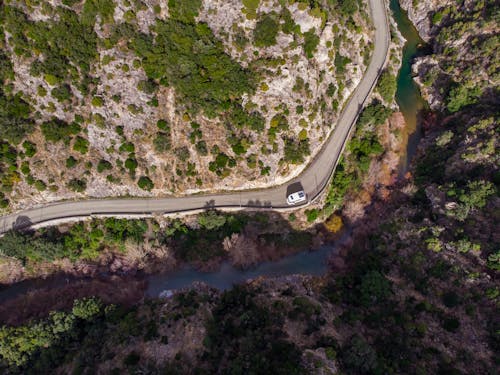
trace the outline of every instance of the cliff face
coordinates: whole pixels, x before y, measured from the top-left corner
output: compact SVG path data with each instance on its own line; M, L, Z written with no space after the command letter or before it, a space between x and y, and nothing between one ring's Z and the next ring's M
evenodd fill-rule
M401 0L400 3L401 8L407 12L409 18L418 30L421 37L427 42L430 40L433 33L436 29L433 24L431 15L437 10L454 3L450 0Z
M410 19L414 24L422 38L428 43L432 50L432 54L417 59L413 68L424 97L429 103L431 108L435 110L445 110L454 113L471 104L475 104L484 99L493 104L498 96L498 70L500 66L499 35L500 29L495 19L498 17L494 1L466 1L459 3L448 1L422 0L402 0L401 5L407 12Z

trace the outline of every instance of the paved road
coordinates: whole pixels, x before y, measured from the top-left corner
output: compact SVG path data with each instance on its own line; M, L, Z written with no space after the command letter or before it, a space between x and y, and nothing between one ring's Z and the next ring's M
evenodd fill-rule
M223 208L236 207L258 207L278 209L288 207L286 203L287 188L290 189L290 185L300 181L311 201L318 197L327 186L342 152L346 141L355 124L359 112L376 83L381 70L385 64L389 46L389 28L384 0L369 0L373 22L375 26L375 44L372 59L366 73L345 107L333 132L321 151L308 166L302 174L288 184L263 190L233 192L210 195L197 195L178 198L143 199L120 199L90 200L55 203L5 216L0 218L0 234L13 228L24 228L31 225L58 219L103 214L148 214L182 212L211 207Z

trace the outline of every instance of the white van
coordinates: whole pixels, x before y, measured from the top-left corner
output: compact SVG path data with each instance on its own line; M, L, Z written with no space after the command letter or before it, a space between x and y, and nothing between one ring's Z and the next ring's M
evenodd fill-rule
M288 205L294 205L304 201L308 198L303 190L300 191L296 192L289 195L288 194L287 201Z

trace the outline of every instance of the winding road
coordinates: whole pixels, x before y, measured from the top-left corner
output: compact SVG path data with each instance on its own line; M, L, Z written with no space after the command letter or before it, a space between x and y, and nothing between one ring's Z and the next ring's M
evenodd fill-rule
M350 98L339 118L337 125L322 149L310 163L302 174L287 184L266 189L211 194L195 195L183 197L158 198L102 199L58 202L0 217L0 234L12 229L24 229L35 224L48 223L55 220L86 217L96 215L139 215L162 214L194 211L209 208L229 209L252 208L275 209L290 209L286 202L286 197L291 185L300 182L309 198L307 204L315 200L327 187L350 134L354 127L359 113L373 89L386 62L390 41L390 32L384 0L369 0L375 31L374 49L371 61L361 81Z

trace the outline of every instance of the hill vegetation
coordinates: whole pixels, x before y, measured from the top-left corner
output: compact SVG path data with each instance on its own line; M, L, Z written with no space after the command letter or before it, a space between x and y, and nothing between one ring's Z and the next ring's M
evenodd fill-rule
M272 185L277 178L285 178L320 149L342 107L362 75L370 54L372 33L364 6L356 1L347 11L343 2L270 1L267 5L259 1L227 3L221 0L171 1L69 0L53 3L34 1L4 2L0 3L0 139L11 155L0 161L1 209L7 211L39 203L80 197L135 196L155 196L197 190L205 191L245 187L252 188ZM38 145L35 155L28 156L21 145L27 142ZM281 119L278 127L274 120L278 115ZM351 84L343 83L348 75ZM357 48L350 48L353 39Z

